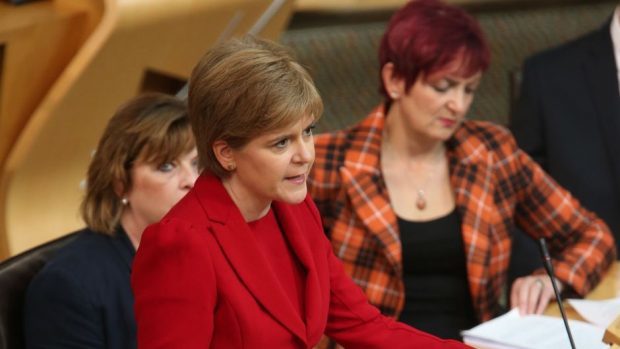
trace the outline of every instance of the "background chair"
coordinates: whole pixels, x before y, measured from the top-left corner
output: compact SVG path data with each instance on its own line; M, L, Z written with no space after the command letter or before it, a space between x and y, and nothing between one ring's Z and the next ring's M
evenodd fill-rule
M71 241L76 237L76 233L72 233L24 252L0 263L0 349L20 349L24 347L24 341L22 329L22 310L25 297L25 292L31 280L37 272L41 270L47 261L62 247Z

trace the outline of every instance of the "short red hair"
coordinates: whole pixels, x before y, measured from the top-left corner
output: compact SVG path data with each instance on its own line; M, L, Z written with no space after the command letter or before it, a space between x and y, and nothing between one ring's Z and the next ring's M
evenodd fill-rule
M412 0L401 8L393 15L381 40L379 52L379 61L381 69L386 64L391 62L394 66L394 74L405 79L407 92L415 82L420 74L427 76L447 68L455 62L460 61L458 71L464 77L469 77L488 68L490 61L490 51L481 29L477 21L463 9L437 0ZM391 99L381 79L380 91L389 103Z

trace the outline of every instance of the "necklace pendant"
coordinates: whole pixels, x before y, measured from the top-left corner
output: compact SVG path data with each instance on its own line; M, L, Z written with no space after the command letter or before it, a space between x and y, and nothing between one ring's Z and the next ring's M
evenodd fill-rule
M420 210L424 210L426 207L427 203L424 195L424 191L419 189L416 201L416 207Z
M422 197L418 197L416 201L416 207L420 210L424 210L426 207L426 200Z

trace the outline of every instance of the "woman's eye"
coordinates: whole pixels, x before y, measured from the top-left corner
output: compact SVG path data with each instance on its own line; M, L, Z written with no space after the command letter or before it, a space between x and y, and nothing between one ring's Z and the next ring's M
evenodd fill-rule
M466 93L469 94L474 94L476 92L477 88L475 87L467 87L465 90Z
M162 172L169 172L173 170L175 166L173 163L169 162L165 163L164 163L160 165L159 164L158 170Z
M313 123L303 131L303 135L306 136L311 136L313 133L314 128L315 130L316 125Z
M287 138L283 138L275 143L274 146L277 148L283 148L287 146L289 142L289 139Z
M451 86L447 83L442 82L437 84L432 85L433 89L438 92L447 92Z

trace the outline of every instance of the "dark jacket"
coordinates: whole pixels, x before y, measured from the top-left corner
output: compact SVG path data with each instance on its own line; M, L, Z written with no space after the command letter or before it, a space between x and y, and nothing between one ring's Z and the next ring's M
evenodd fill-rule
M620 248L620 101L617 71L610 32L610 20L600 29L559 47L538 54L525 61L521 94L513 116L511 127L520 147L527 152L564 187L580 200L583 205L596 213L608 224L616 239L616 245Z
M130 280L131 265L135 251L126 233L120 228L113 237L84 229L78 235L76 239L62 249L58 253L31 282L27 292L24 311L24 332L26 348L136 348L136 329Z

